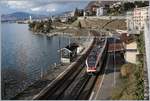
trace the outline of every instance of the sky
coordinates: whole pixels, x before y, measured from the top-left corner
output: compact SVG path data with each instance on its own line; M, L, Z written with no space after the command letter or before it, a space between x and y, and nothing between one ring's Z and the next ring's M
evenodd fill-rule
M61 0L0 0L0 13L3 14L8 14L16 12L25 12L37 14L42 14L59 13L67 11L71 11L75 9L76 8L83 8L88 4L89 0L79 0L73 1L65 0L67 1Z

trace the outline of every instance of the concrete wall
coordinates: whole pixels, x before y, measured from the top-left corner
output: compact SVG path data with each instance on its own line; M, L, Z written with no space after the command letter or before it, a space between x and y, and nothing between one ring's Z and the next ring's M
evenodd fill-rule
M146 22L145 20L144 32L145 44L146 58L146 64L147 70L146 68L148 75L145 76L148 77L148 80L147 85L149 81L149 89L147 88L148 89L148 93L147 94L149 95L146 95L150 97L150 29L149 22ZM146 97L146 96L145 95L145 97Z
M137 47L137 43L136 42L132 42L132 43L126 45L126 49L125 58L127 62L134 63L136 64L136 55L138 54Z
M86 16L87 18L92 19L104 19L109 20L112 19L110 20L115 19L126 19L126 16ZM80 20L84 19L84 17L78 17L79 21Z

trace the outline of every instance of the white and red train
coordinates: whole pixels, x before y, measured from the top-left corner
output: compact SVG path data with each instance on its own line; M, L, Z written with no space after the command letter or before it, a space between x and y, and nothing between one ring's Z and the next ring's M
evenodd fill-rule
M100 46L97 46L93 48L90 53L86 60L87 72L90 73L88 72L93 73L95 73L97 71L97 67L99 63L100 59L101 54L100 56L101 48Z

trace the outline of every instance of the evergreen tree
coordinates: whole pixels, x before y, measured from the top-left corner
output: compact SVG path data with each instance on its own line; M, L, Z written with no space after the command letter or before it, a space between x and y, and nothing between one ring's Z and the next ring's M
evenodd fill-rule
M78 16L78 9L76 7L74 15L77 16Z
M81 29L82 28L80 20L78 23L78 27Z

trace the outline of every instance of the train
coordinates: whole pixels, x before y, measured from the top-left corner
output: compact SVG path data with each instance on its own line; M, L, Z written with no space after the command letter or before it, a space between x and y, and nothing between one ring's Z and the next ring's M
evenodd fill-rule
M91 51L87 58L86 59L85 63L86 65L86 69L87 73L97 73L98 72L100 68L98 69L97 67L101 65L102 65L102 61L103 61L106 54L106 48L108 47L104 47L103 49L104 43L107 45L108 44L106 44L104 39L100 40L102 41L99 40L96 45Z

